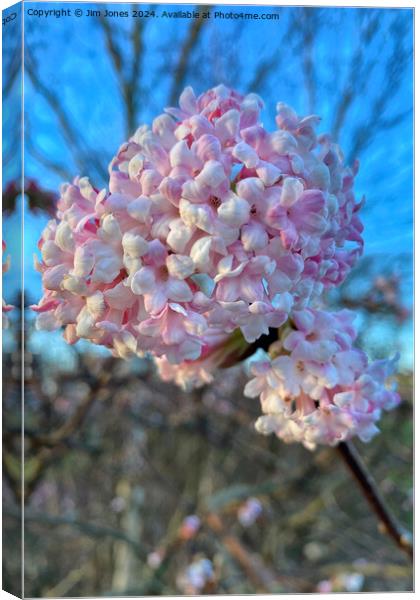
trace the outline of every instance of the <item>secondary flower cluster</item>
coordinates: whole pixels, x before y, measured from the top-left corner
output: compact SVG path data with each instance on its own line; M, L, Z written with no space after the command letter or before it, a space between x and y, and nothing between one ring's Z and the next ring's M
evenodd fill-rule
M86 178L76 178L72 184L62 185L56 219L49 222L39 243L42 259L35 264L43 276L44 296L35 308L39 329L65 328L64 337L71 344L82 338L108 347L118 357L147 352L156 357L161 376L187 388L210 382L216 367L225 364L226 355L284 325L288 319L317 301L324 290L341 284L363 250L362 229L352 185L358 167L346 168L340 148L326 135L317 136L318 116L301 117L283 103L277 104L276 131L266 131L261 122L262 101L255 93L244 96L221 85L197 97L189 87L180 96L179 108L169 108L152 122L152 127L142 126L120 149L110 165L109 190L96 190Z
M254 377L245 387L245 396L260 397L263 414L256 422L256 429L263 434L274 433L286 442L301 442L311 450L318 444L333 445L357 435L363 441L369 441L378 431L375 424L380 418L382 409L390 410L399 403L400 397L391 387L387 388L385 384L394 371L397 359L376 361L369 365L366 353L352 347L356 332L352 323L356 315L348 310L332 313L319 310L308 309L292 313L292 327L285 331L278 356L258 358L252 363L250 369Z

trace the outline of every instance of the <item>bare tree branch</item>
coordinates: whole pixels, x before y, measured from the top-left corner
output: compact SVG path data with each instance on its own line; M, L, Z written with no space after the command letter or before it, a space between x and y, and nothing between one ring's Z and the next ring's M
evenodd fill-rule
M261 92L262 88L267 84L271 76L278 75L282 65L282 61L284 58L284 48L295 29L295 20L290 17L289 23L282 37L277 44L278 49L268 58L261 60L257 66L253 77L247 87L249 90Z
M130 38L131 46L131 68L128 69L129 73L126 75L124 69L124 65L127 60L123 55L120 49L115 36L116 29L114 23L111 27L110 21L101 13L99 21L104 33L106 46L117 78L124 103L126 115L125 121L126 135L128 137L132 134L135 128L141 79L141 71L143 48L143 39L144 25L145 21L141 19L133 19Z
M147 557L147 553L141 544L136 540L132 538L122 531L105 526L78 520L72 517L68 517L59 515L53 515L25 510L24 515L24 521L42 525L55 526L68 526L77 529L81 533L90 537L96 537L100 538L107 537L125 542L130 545L144 561ZM21 518L21 512L10 507L4 508L4 514L13 518Z
M362 461L354 445L350 442L342 442L338 444L337 449L359 485L371 507L378 517L383 532L388 534L396 543L400 548L410 556L413 561L413 547L411 537L406 531L404 531L386 505L372 477Z
M362 19L367 19L366 23L361 22L362 30L359 43L354 52L350 62L344 88L339 96L339 100L335 113L335 117L332 128L332 135L337 140L342 127L346 118L348 111L356 98L363 90L368 80L368 73L370 65L365 65L365 60L369 47L373 42L380 30L380 17L379 12L373 12L373 15L370 11L367 13L360 13Z
M192 53L198 42L201 33L208 20L200 18L194 20L191 24L183 45L181 49L179 59L173 77L173 81L170 94L169 99L171 105L175 104L177 100L186 76L190 58ZM205 11L212 10L212 6L206 5L199 5L199 10L203 10Z
M317 84L313 54L314 52L315 32L317 31L318 23L318 12L316 8L303 8L302 11L302 52L301 52L305 85L308 97L308 107L309 113L313 113L316 105L316 90Z
M87 148L80 134L71 122L65 111L59 98L55 93L52 88L43 82L38 75L39 70L32 57L27 57L25 61L25 69L36 91L43 96L57 118L62 130L63 135L74 158L76 164L82 173L85 173L90 163L95 169L100 177L106 178L107 174L102 162L95 154Z

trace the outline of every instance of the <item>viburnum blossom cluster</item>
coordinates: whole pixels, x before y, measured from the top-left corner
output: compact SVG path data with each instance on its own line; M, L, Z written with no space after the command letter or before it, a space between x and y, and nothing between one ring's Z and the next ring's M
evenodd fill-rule
M335 444L357 435L362 441L369 441L378 430L375 424L380 417L382 409L393 409L400 401L399 395L392 389L387 389L384 384L393 371L397 357L391 361L385 360L376 361L369 365L366 354L352 346L357 334L352 323L356 314L346 310L334 313L311 309L293 312L290 328L284 332L279 356L256 359L250 367L254 378L246 384L245 395L252 397L260 396L263 415L256 422L257 430L265 434L274 433L287 442L301 442L311 450L318 444Z
M350 317L311 311L310 306L316 306L323 291L341 284L363 251L362 225L358 215L361 204L356 201L352 183L358 167L346 168L340 148L327 135L317 136L316 129L320 119L314 115L302 118L281 102L277 105L276 130L269 133L261 123L262 100L255 94L243 96L221 85L197 97L189 86L181 95L178 108L170 108L154 120L151 127L143 126L120 149L110 165L109 190L96 190L85 177L62 186L56 218L47 224L39 244L42 260L35 265L42 274L45 293L35 308L38 328L53 330L64 326L64 339L73 344L81 337L110 348L116 356L149 353L155 357L161 377L188 388L211 382L215 369L274 329L287 328L296 322L298 330L285 339L290 363L282 367L293 374L293 391L284 386L275 361L255 365L265 415L257 428L291 439L288 429L312 416L312 433L293 437L309 444L308 436L321 443L335 443L339 437L330 435L324 414L327 406L336 406L336 395L346 393L349 415L357 404L370 421L336 419L341 440L357 433L366 438L385 401L370 398L368 408L358 400L363 378L370 377L377 383L376 397L388 394L379 375L373 375L361 353L351 349ZM315 382L310 389L305 375L302 391L311 402L292 400L283 411L280 400L286 392L296 398L301 360ZM292 346L297 335L320 338L312 353L304 356ZM267 412L264 399L268 388L275 390L280 403L276 410ZM260 375L261 368L278 377ZM280 420L291 424L281 428ZM278 380L278 390L270 384Z

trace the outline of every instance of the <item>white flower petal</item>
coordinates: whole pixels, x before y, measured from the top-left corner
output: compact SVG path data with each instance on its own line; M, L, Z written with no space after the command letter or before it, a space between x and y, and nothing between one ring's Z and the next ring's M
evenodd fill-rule
M184 279L188 277L194 273L195 267L193 259L189 256L177 254L172 254L167 257L166 262L167 267L170 275L179 279Z
M302 184L299 180L295 178L287 177L283 182L281 195L280 200L280 204L284 206L289 206L293 205L302 194L304 189Z
M148 249L148 242L141 236L128 232L124 234L122 240L122 244L124 251L124 253L133 258L137 258L142 256L147 253Z
M149 267L143 267L132 276L131 284L131 288L133 293L139 295L147 294L152 293L155 289L156 285L156 281L153 269Z
M216 121L215 126L216 132L219 138L222 142L226 142L228 140L236 139L238 136L239 130L240 114L238 110L232 109L225 113Z
M133 219L137 220L142 223L148 222L150 212L152 205L150 198L145 196L140 196L132 201L127 205L127 212Z
M194 243L191 249L190 256L196 266L200 270L206 270L209 265L209 258L212 241L212 238L209 236L204 236L198 240Z
M218 186L226 179L226 175L223 167L220 162L213 160L208 160L205 164L200 174L196 176L195 180L201 185L203 184L214 188Z
M232 155L240 161L244 163L247 168L251 169L257 166L259 159L258 155L252 147L243 141L242 141L234 147L232 151Z
M187 225L181 219L177 219L170 222L169 228L170 230L167 238L167 242L169 246L173 251L181 253L185 251L185 249L193 234L193 229Z
M223 202L218 209L219 218L225 223L233 227L238 227L244 224L249 220L250 206L247 201L237 196L232 194L229 199Z
M186 282L173 278L168 281L166 288L166 292L168 299L177 302L187 302L192 300L193 296L192 291Z
M104 298L103 294L99 291L86 298L86 305L90 313L93 317L98 318L101 316L105 309L105 305Z
M58 226L56 232L55 241L58 246L64 251L69 252L73 252L75 245L71 228L64 220Z

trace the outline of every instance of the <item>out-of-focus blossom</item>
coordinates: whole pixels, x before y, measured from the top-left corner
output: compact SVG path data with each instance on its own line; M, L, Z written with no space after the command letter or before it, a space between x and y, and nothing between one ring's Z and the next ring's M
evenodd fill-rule
M365 353L352 347L356 334L352 322L356 314L346 310L334 313L311 309L293 312L291 323L292 327L283 340L281 354L273 358L266 356L255 361L251 366L251 371L254 376L246 385L245 394L250 397L260 397L263 414L256 422L256 429L263 434L274 433L287 442L301 442L312 450L318 444L334 445L355 436L367 442L378 432L376 425L383 409L392 409L399 403L400 397L387 382L394 372L397 359L377 361L370 364Z
M341 575L339 581L343 583L343 587L345 591L352 592L359 592L363 589L364 579L365 579L363 574L356 572L351 573L346 573Z
M164 553L160 550L156 550L148 554L147 559L147 563L149 567L155 570L156 569L160 566L164 557Z
M333 583L329 580L321 580L317 585L316 591L320 593L331 593L333 590Z
M205 336L221 331L226 337L239 329L248 344L285 323L292 308L303 308L327 287L336 286L343 280L362 250L361 225L353 190L353 179L357 169L345 167L340 149L327 137L316 136L317 117L300 118L284 104L278 104L277 131L266 131L259 120L263 102L255 93L244 96L221 85L197 97L189 87L181 94L179 108L170 108L154 120L151 127L142 126L120 149L110 165L109 191L95 189L84 177L62 187L56 219L48 224L39 243L42 260L35 263L43 278L44 296L34 310L38 311L37 326L43 329L65 328L65 338L70 344L82 337L108 347L119 357L150 352L161 359L159 368L164 378L186 385L208 382L212 370L203 364L209 355ZM181 364L178 376L168 365Z
M312 541L305 544L303 548L303 552L305 556L309 561L313 562L317 562L319 561L328 554L328 547L322 543L316 541Z
M362 590L365 578L363 574L358 572L354 572L350 573L340 573L334 576L330 579L320 581L317 586L317 592L321 593L342 592L350 592L354 593L359 592Z
M183 521L180 527L179 532L179 537L184 540L189 540L194 538L198 532L200 528L201 524L200 518L196 515L188 515Z
M401 302L401 298L400 279L396 273L389 276L382 275L375 278L372 289L368 296L368 300L374 305L376 304L387 310L395 315L399 323L402 323L407 320L410 315L410 310L405 307Z
M208 591L208 587L213 583L214 577L214 570L212 562L206 558L200 558L189 565L181 575L177 579L178 588L185 594L197 594Z
M261 502L256 498L251 497L246 500L239 508L237 513L239 522L245 527L249 527L255 523L255 522L262 513L263 508Z
M119 513L123 511L126 507L126 501L123 497L119 496L115 496L112 500L110 504L111 508L114 512Z
M7 313L14 309L13 305L7 304L3 297L2 302L2 325L3 329L7 329L9 326L9 320L7 316ZM3 273L7 272L10 268L10 256L7 256L6 260L2 264L2 271ZM2 251L4 255L6 247L5 241L2 241Z

